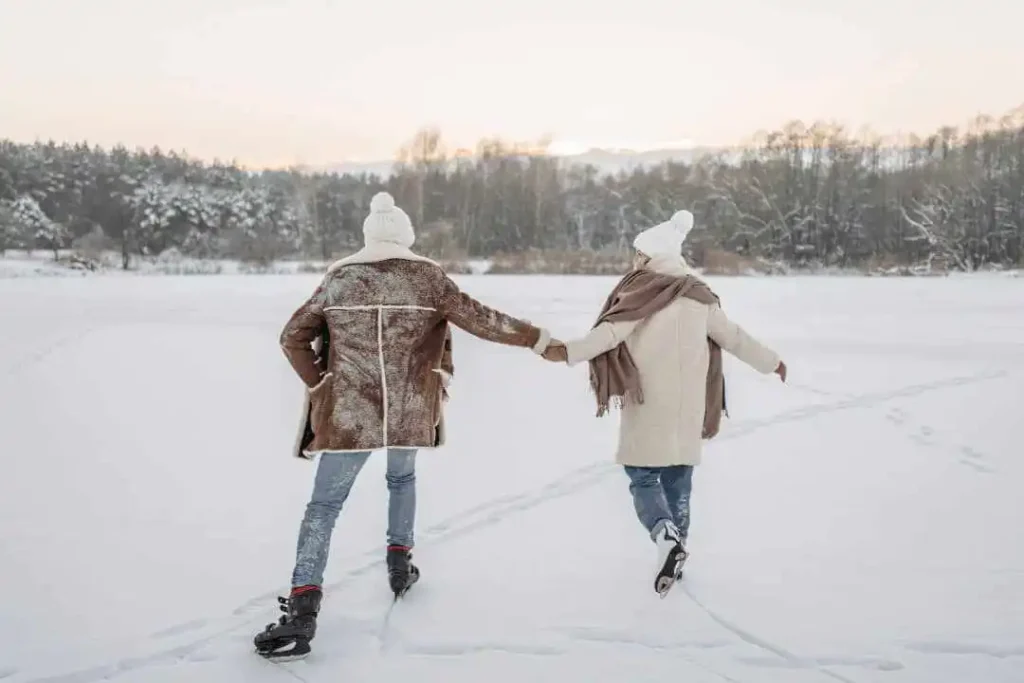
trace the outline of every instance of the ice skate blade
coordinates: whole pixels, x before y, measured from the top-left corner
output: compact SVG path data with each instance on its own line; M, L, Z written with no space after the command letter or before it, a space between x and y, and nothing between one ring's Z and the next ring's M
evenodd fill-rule
M260 643L256 645L256 653L265 659L272 661L292 661L303 658L309 655L311 651L308 640L302 639L291 639L283 638L273 642Z
M283 663L298 661L308 658L311 653L298 654L292 655L274 656L271 654L267 654L259 653L261 657L270 662Z
M654 587L660 598L664 599L675 584L681 581L683 566L687 557L685 550L679 549L670 553L666 558L659 575L656 579Z

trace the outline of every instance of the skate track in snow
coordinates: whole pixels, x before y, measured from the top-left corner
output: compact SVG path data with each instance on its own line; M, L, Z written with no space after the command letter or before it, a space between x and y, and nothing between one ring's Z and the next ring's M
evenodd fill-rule
M13 670L0 670L0 678L7 683L91 683L107 680L154 665L167 665L180 661L201 659L200 649L223 637L256 629L268 620L268 605L275 603L276 591L255 596L241 605L228 616L213 620L195 620L167 628L151 636L151 642L178 641L147 654L123 658L109 663L57 675L37 676ZM590 488L618 469L614 464L602 462L575 469L539 488L520 494L499 497L453 515L422 530L420 544L439 545L486 529L513 516L558 499L568 497ZM891 390L865 393L840 400L786 411L765 420L735 422L718 440L734 439L774 425L809 420L822 415L860 408L875 408L890 401L1008 377L1007 371L989 371L905 386ZM724 629L737 638L779 659L777 666L814 669L824 677L849 683L854 681L823 667L831 665L864 665L884 671L901 668L899 663L873 658L834 661L805 659L770 641L747 631L715 613L683 580L682 592ZM358 578L383 566L377 549L363 555L340 579L325 586L325 593L338 590ZM915 646L922 652L953 652L964 646L922 643ZM310 683L284 663L267 663L268 667L281 670L281 676ZM736 680L691 658L691 663L723 680ZM388 625L385 621L380 629L381 649L387 649ZM1022 656L1024 651L1013 650L991 654L995 656ZM524 654L545 654L535 650ZM829 392L811 390L823 395Z

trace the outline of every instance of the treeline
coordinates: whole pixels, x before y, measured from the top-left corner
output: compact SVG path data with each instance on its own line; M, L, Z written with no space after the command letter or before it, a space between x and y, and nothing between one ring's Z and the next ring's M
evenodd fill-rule
M233 258L260 264L295 257L324 261L361 246L361 226L371 195L384 188L393 193L419 230L418 250L448 260L548 252L622 254L637 232L683 208L694 210L699 228L686 246L697 263L711 249L797 266L912 265L940 260L948 267L971 270L988 265L1024 265L1024 110L1023 106L999 119L981 117L962 130L948 126L926 137L887 140L866 134L853 136L838 125L792 123L777 131L759 134L748 146L694 159L612 174L545 155L542 147L486 139L473 151L448 152L437 130L423 130L399 153L390 177L305 172L300 169L252 172L232 163L205 163L175 152L0 141L0 249L117 249L127 269L135 256L156 255L172 247L187 256Z

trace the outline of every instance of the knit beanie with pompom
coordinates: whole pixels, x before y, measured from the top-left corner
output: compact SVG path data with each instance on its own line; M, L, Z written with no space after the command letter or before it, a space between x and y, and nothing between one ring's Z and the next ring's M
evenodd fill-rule
M688 234L692 230L694 223L694 216L690 211L680 210L673 215L670 220L654 226L640 233L635 239L633 244L634 248L650 257L665 256L681 256L681 247Z
M415 241L415 234L410 220L407 214L395 205L394 199L388 192L379 192L370 201L370 212L363 224L364 241L367 246L383 243L395 244L409 249Z

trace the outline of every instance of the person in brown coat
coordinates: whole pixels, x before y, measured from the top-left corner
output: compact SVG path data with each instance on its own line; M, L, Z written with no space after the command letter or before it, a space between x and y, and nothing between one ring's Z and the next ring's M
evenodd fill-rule
M333 528L358 473L373 451L386 449L389 510L386 554L390 585L397 599L419 578L419 570L411 562L415 509L415 454L421 449L433 449L444 443L443 405L448 384L453 374L450 323L486 341L526 348L541 356L552 342L549 332L485 306L464 293L437 264L410 251L416 237L409 218L386 192L375 195L363 227L365 248L333 265L310 298L291 316L280 337L284 354L308 389L295 455L307 458L321 456L311 498L300 527L290 596L279 600L286 615L256 636L257 651L266 658L292 659L308 655L322 596L322 584Z

